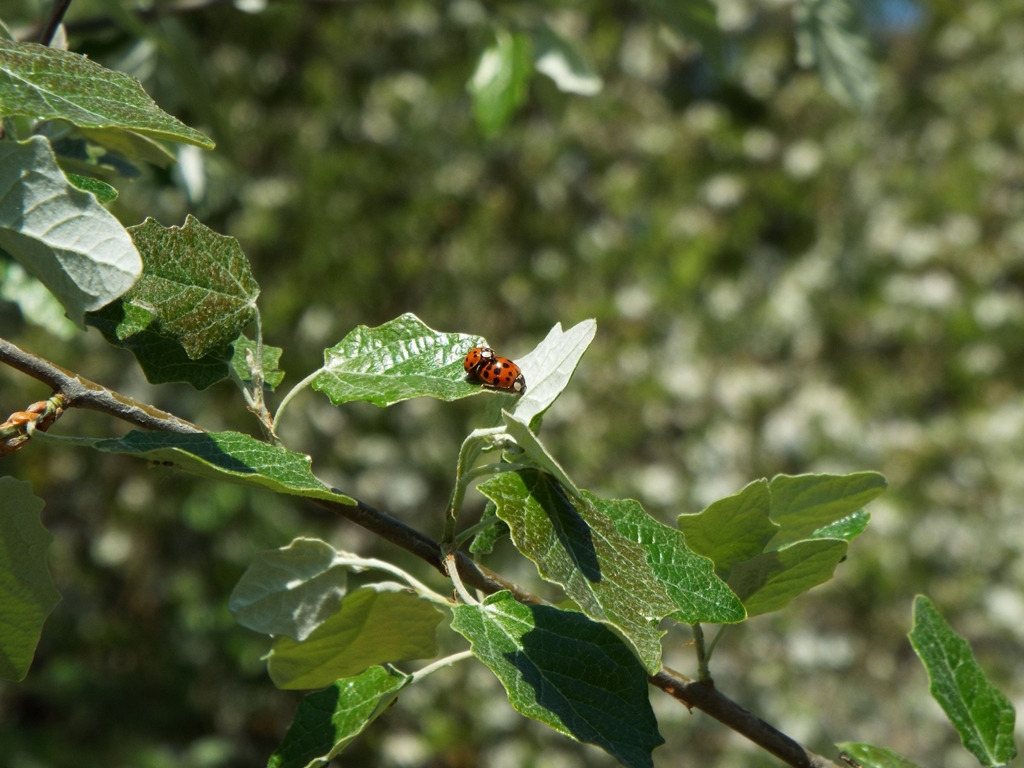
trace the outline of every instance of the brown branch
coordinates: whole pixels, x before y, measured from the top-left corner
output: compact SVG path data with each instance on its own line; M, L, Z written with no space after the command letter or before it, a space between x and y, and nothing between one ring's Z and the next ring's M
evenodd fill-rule
M82 408L99 411L144 428L181 433L194 433L204 431L195 425L174 415L109 389L21 349L0 337L0 361L46 384L66 399L68 408Z
M51 14L39 35L38 42L42 45L49 46L72 0L53 0L53 5Z
M649 676L649 682L675 698L687 707L701 710L795 768L840 768L835 763L810 751L719 692L711 680L698 682L665 667L655 675ZM91 408L144 427L171 432L201 432L199 428L172 415L133 400L80 377L0 339L0 361L9 365L49 385L68 400L68 407ZM415 555L445 575L444 552L439 542L388 514L360 501L353 505L312 498L314 503L341 516ZM490 595L507 588L521 602L537 604L545 601L518 585L478 564L462 553L456 553L459 575L466 584Z

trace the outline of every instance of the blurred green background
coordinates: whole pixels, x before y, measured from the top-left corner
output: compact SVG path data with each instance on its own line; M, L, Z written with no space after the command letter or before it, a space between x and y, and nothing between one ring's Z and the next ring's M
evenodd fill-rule
M891 483L834 579L779 612L727 632L712 667L719 689L818 752L843 739L886 745L925 765L968 766L974 762L928 693L926 676L906 640L913 594L928 593L1012 700L1024 702L1024 527L1024 397L1024 1L879 0L861 8L882 87L875 110L862 114L835 101L815 73L797 67L790 1L718 0L723 42L718 65L634 2L428 0L215 3L197 10L132 17L117 0L75 0L68 15L71 48L138 77L160 105L219 142L213 153L183 147L172 169L144 168L110 208L128 225L152 215L165 225L181 224L187 212L241 242L259 282L266 340L284 348L285 390L320 365L322 352L357 324L376 325L409 310L439 330L479 333L507 357L526 353L552 326L597 317L599 331L574 380L545 420L544 439L580 486L610 497L634 497L667 523L774 472L879 470ZM28 479L47 503L43 521L56 538L50 563L64 600L49 618L28 680L0 686L0 767L225 768L263 764L288 725L300 695L273 689L260 658L269 641L234 624L226 598L255 551L314 534L346 549L391 558L440 588L441 578L393 547L300 501L202 481L127 459L33 445L3 461L0 471ZM420 399L382 410L358 403L338 409L312 391L292 405L281 432L289 447L310 452L319 476L437 536L460 441L484 416L480 397L450 405ZM481 664L462 663L410 691L335 763L340 766L562 768L612 765L611 759L513 713L499 684ZM542 18L577 44L605 80L594 97L565 94L539 75L509 126L492 139L480 134L465 85L496 29ZM0 335L84 375L211 428L257 429L236 390L227 381L200 394L183 385L150 387L129 353L109 347L98 334L27 323L16 303L0 300ZM651 691L666 745L655 752L655 766L767 766L779 763L708 718ZM49 395L41 384L0 367L0 414ZM19 35L46 19L48 1L3 0L0 15ZM505 543L486 562L540 591L533 568ZM112 435L126 427L78 410L59 423L63 433ZM676 628L665 637L667 664L694 674L689 630ZM465 644L445 629L441 643L451 653ZM21 292L9 271L3 296Z

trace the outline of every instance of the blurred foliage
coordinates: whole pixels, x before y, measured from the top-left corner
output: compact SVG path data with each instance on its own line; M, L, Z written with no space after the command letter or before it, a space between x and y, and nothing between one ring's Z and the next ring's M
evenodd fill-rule
M322 352L358 324L373 326L411 310L439 330L480 334L513 359L532 347L553 324L597 317L599 334L568 390L545 419L545 441L581 486L612 499L635 496L667 522L775 472L878 470L891 484L834 580L776 613L727 632L712 667L720 689L818 752L847 739L884 745L923 764L965 765L958 737L928 697L926 677L906 640L913 594L925 590L1011 700L1024 695L1024 540L1018 520L1024 501L1024 333L1024 1L877 0L863 7L882 84L873 113L844 108L797 59L792 4L784 0L718 0L716 21L725 34L717 62L631 1L484 4L475 0L216 4L191 12L132 17L112 0L75 0L68 17L71 48L138 77L160 105L219 142L213 153L185 147L168 170L143 165L135 181L109 180L121 194L109 207L128 225L152 215L165 225L181 224L189 211L214 230L239 238L260 284L266 342L282 347L286 389L320 365ZM423 565L298 500L177 476L127 457L87 455L36 444L5 460L3 472L31 480L55 538L50 564L64 599L51 616L27 681L0 686L0 766L234 766L260 764L281 739L300 697L274 689L260 660L268 642L232 622L226 598L254 553L309 534L362 554L384 553L431 583L441 584ZM319 393L307 393L290 408L281 432L290 448L311 452L318 475L437 536L462 436L483 421L483 403L415 400L383 410L358 402L336 409ZM608 759L516 716L488 669L465 662L410 690L337 761L340 766L606 766ZM466 85L496 30L536 16L580 49L605 85L593 98L564 93L545 77L531 79L525 103L493 139L480 134ZM16 304L0 300L0 334L56 362L213 429L256 429L232 387L148 386L128 352L107 347L95 330L64 339L24 321ZM667 745L655 751L655 765L775 765L717 724L656 692L651 695ZM0 414L49 394L38 383L0 367ZM17 36L46 18L49 2L7 0L2 14ZM76 411L61 420L65 432L118 435L125 427ZM696 671L687 631L666 636L666 663L687 673ZM488 563L544 591L504 541ZM465 643L443 630L442 649L459 650Z

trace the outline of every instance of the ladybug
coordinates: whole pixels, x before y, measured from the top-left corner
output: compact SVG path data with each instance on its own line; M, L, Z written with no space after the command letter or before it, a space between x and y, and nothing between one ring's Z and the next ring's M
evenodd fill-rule
M472 378L476 378L476 370L483 364L496 358L495 352L490 347L475 347L468 352L465 359L464 364L465 371Z

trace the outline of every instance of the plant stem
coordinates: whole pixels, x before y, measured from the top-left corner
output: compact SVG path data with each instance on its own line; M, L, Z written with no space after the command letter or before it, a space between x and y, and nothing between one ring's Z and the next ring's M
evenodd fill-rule
M708 660L709 656L706 650L705 646L703 630L700 623L694 623L691 627L693 633L698 665L698 680L701 682L711 682L711 677L708 665Z
M495 516L491 516L483 519L463 531L455 537L453 546L456 550L460 549L465 542L480 532L496 524L500 520Z
M457 592L466 605L479 605L478 601L472 597L466 589L459 575L456 558L455 554L449 554L446 558L446 565L449 573Z
M413 678L412 683L418 682L439 669L450 666L453 664L473 656L472 651L468 650L454 654L439 660L413 673Z
M272 430L276 435L280 419L286 407L296 395L312 383L312 382L321 372L324 368L320 368L315 371L299 382L287 393L278 406L276 413L272 421L271 426Z
M343 557L336 560L336 564L357 567L380 570L390 573L402 579L426 598L432 602L448 607L452 604L450 600L432 590L402 569L388 562L372 558L368 559Z
M39 36L38 41L41 45L48 46L61 23L64 16L72 0L54 0L50 16L45 26Z
M710 643L707 647L705 659L708 664L709 664L715 648L719 640L722 636L729 625L724 624L719 626L718 630Z

